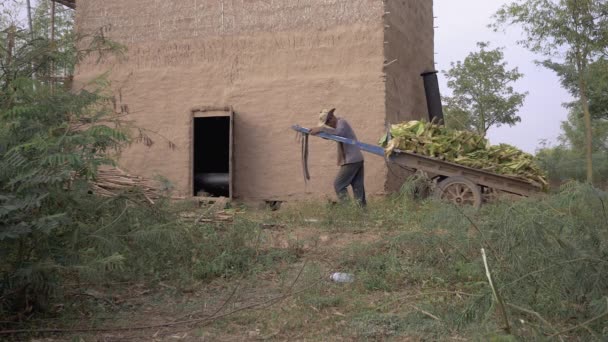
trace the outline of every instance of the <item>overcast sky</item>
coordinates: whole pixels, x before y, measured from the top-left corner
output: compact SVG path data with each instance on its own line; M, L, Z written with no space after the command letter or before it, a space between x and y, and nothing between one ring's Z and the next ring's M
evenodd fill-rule
M555 143L560 131L560 124L567 118L567 110L562 107L562 103L570 101L570 96L560 85L559 80L552 71L535 65L534 60L543 60L542 56L534 55L515 43L521 36L516 28L507 29L506 33L501 32L495 33L486 26L492 22L491 15L504 4L512 2L508 0L434 0L435 18L435 41L437 70L443 71L450 68L450 62L461 61L472 51L477 50L476 43L480 41L490 41L493 47L505 47L505 58L510 68L517 67L524 76L515 86L515 90L530 92L520 112L522 121L513 127L506 126L490 129L489 136L491 143L508 143L530 152L534 152L543 138ZM440 86L443 95L449 94L445 78L440 73Z

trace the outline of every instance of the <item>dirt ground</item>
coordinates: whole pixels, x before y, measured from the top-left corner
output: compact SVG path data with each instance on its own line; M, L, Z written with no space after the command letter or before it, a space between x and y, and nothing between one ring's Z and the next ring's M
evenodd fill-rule
M372 308L393 301L401 296L412 294L415 290L407 287L392 293L374 292L364 293L358 289L356 276L353 284L341 284L331 281L330 274L335 271L340 257L349 246L375 243L388 236L376 231L332 231L319 227L289 228L285 225L270 225L263 230L261 250L266 248L288 250L299 255L295 263L279 263L272 268L245 278L217 279L208 284L199 283L178 287L161 282L153 286L138 284L119 284L107 287L93 287L86 291L90 300L99 306L99 313L80 312L80 321L70 321L74 328L86 330L90 327L106 327L119 326L128 328L123 330L85 331L32 339L31 341L285 341L305 341L328 340L339 341L388 339L403 341L416 341L421 339L401 334L395 337L391 331L382 331L383 327L373 327L371 332L362 332L350 322L364 308Z

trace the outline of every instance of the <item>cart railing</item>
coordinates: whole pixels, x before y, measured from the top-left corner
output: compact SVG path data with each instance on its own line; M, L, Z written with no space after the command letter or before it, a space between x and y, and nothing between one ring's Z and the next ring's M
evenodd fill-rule
M479 185L494 189L525 196L529 196L541 191L542 186L534 184L528 181L514 177L497 174L489 171L473 168L431 157L399 150L394 150L387 160L407 168L419 170L429 173L446 177L464 177ZM363 151L384 157L385 153L384 149L380 146L363 143L354 140L322 132L316 136L325 139L357 146ZM296 125L291 127L296 131L307 134L310 134L310 129Z

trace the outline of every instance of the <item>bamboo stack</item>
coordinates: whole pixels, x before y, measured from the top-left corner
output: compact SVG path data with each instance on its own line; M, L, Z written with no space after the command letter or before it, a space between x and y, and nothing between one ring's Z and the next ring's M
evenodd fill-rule
M131 175L117 167L104 167L99 169L96 178L92 183L91 186L94 193L100 196L107 197L112 197L116 195L137 189L141 192L148 202L154 205L154 200L159 198L161 195L158 182L139 176Z

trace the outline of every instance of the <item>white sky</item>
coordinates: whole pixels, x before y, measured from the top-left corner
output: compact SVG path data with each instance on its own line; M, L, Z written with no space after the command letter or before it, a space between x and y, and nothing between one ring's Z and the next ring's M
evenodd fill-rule
M507 0L434 0L435 20L436 69L442 71L450 69L450 62L462 61L472 51L477 49L476 43L480 41L490 41L493 47L505 47L504 54L510 68L518 67L525 76L516 83L515 89L521 92L528 91L529 95L519 114L522 121L514 127L505 126L491 129L488 136L492 144L507 143L518 147L528 152L534 152L543 138L554 143L560 133L560 125L567 117L567 110L562 107L562 103L571 101L571 97L560 85L559 80L552 71L535 65L533 60L543 60L543 56L534 55L515 43L521 38L517 27L508 28L506 33L500 32L495 33L486 26L492 22L491 16L504 4L514 2ZM442 95L450 95L445 78L439 74Z

